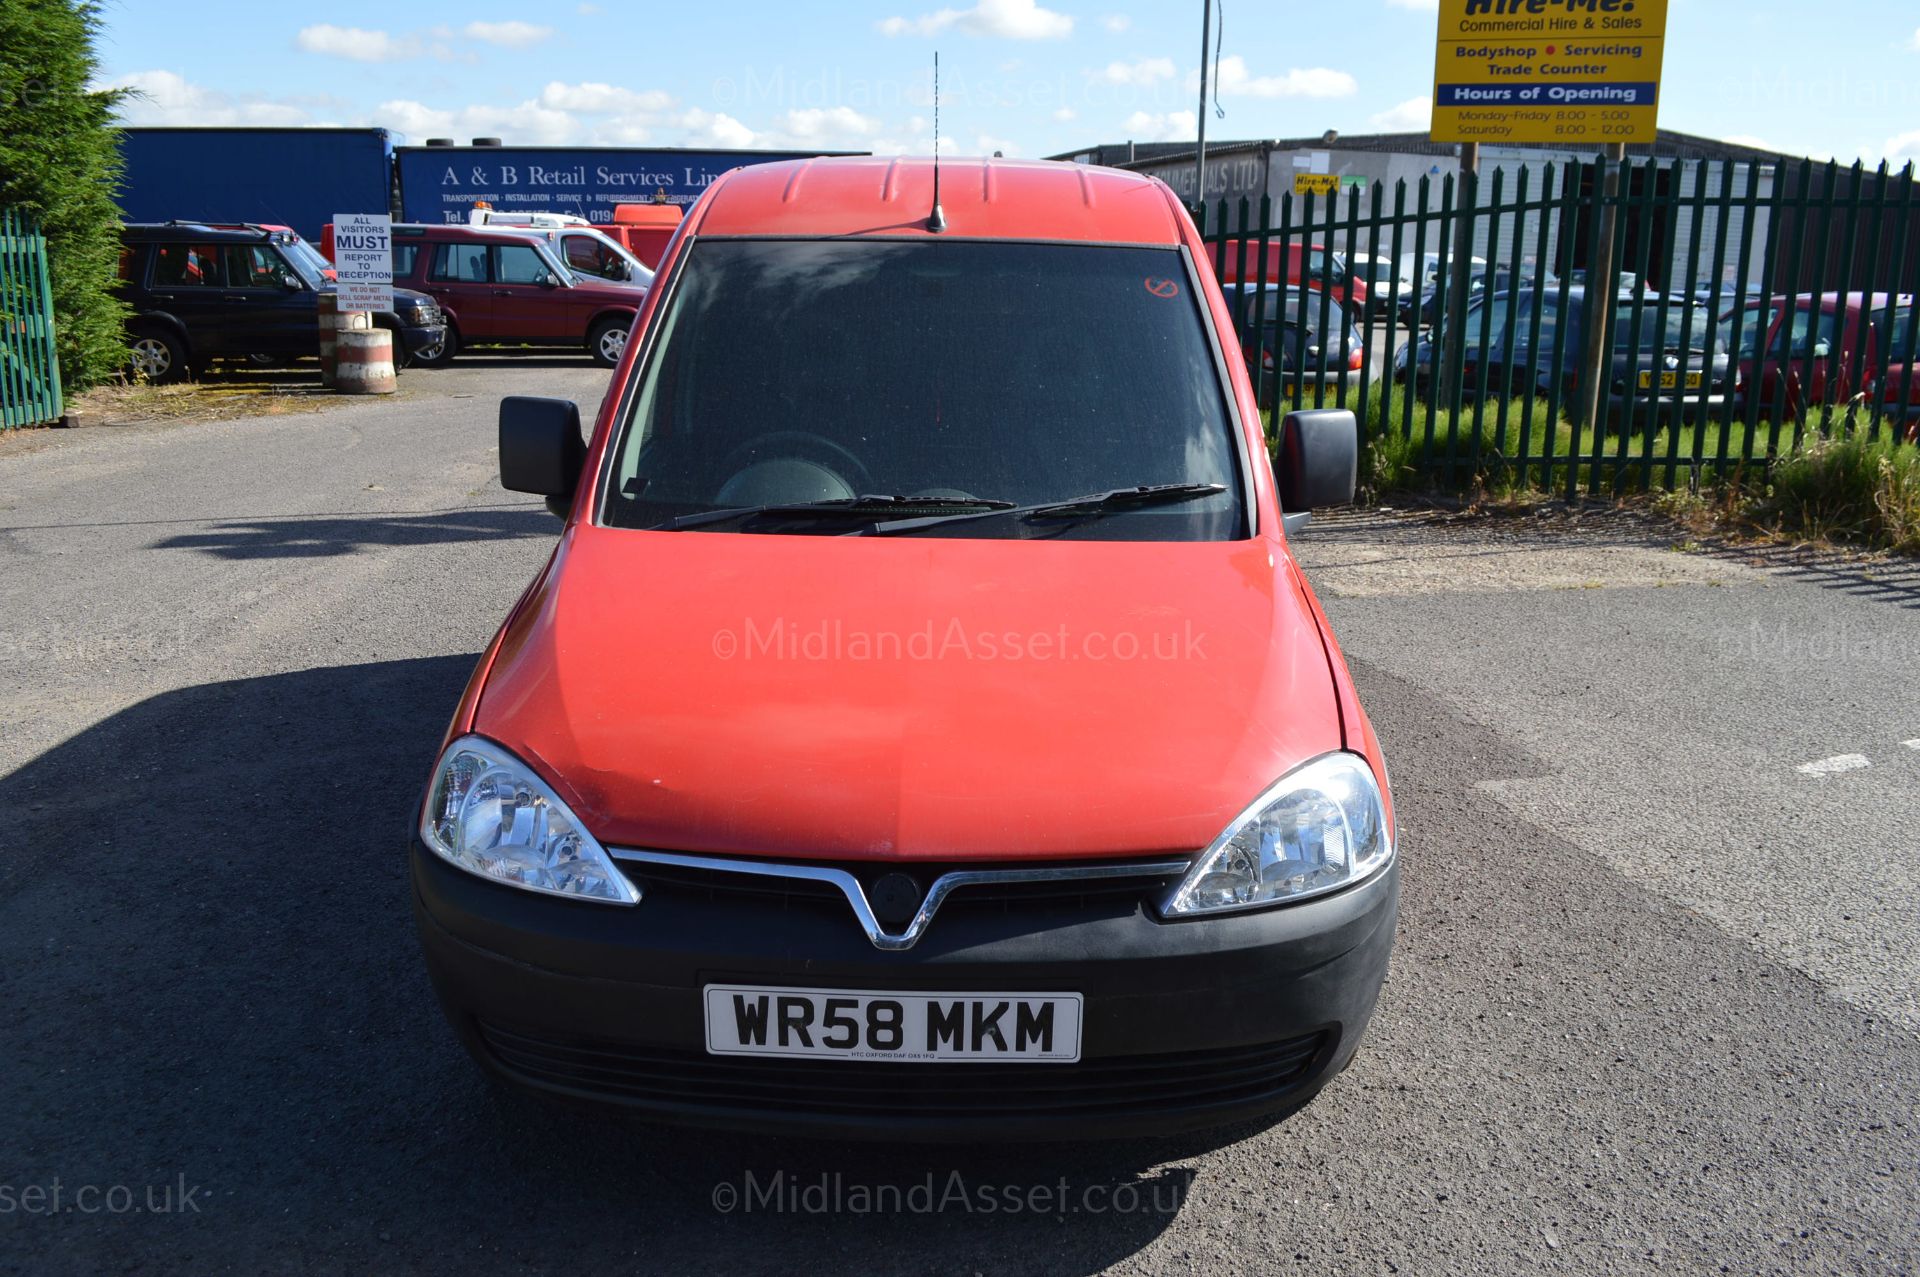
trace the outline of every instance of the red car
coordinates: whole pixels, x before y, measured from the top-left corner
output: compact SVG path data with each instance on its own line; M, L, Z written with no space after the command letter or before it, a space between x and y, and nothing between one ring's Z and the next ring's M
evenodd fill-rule
M450 1022L487 1072L524 1086L691 1122L904 1139L1110 1136L1201 1127L1284 1112L1307 1101L1354 1057L1387 968L1399 899L1394 824L1381 750L1287 538L1312 508L1353 498L1358 437L1351 412L1292 413L1273 463L1230 316L1178 198L1151 177L1065 164L969 161L922 161L840 158L746 166L715 181L688 216L587 438L572 402L512 397L500 407L500 476L508 489L542 495L565 521L552 555L485 652L456 711L414 823L412 897L429 971Z
M1321 289L1358 314L1369 299L1368 283L1350 270L1344 256L1316 243L1309 248L1299 242L1269 241L1265 247L1265 264L1263 270L1261 246L1257 240L1230 239L1226 242L1224 263L1219 261L1219 247L1209 244L1205 251L1206 262L1220 266L1220 284L1305 284L1317 290Z
M529 231L465 225L399 225L392 226L395 284L432 294L447 316L446 346L415 359L430 366L445 365L463 348L490 345L558 346L583 349L604 367L617 365L637 311L648 295L646 284L620 283L573 273L560 261L542 235Z
M1739 310L1735 418L1746 411L1746 399L1758 389L1760 420L1793 419L1810 405L1840 405L1859 393L1871 393L1884 345L1878 330L1890 297L1885 293L1829 292L1755 299ZM1719 320L1718 348L1733 353L1735 312L1730 311Z

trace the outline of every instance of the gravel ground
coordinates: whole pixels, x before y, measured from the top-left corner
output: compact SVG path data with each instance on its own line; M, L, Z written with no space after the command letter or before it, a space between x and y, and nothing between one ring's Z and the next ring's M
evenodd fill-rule
M439 1020L413 941L402 850L407 815L472 659L551 546L555 522L493 481L492 401L504 392L599 397L607 376L574 359L481 359L407 376L403 402L354 402L309 415L66 432L0 448L0 796L9 818L0 869L0 1272L786 1272L798 1267L905 1273L1905 1273L1920 1268L1920 1020L1913 849L1920 784L1919 584L1886 566L1750 552L1677 553L1632 523L1584 520L1575 527L1373 516L1328 520L1298 542L1390 756L1405 840L1402 936L1378 1017L1356 1065L1288 1122L1198 1139L1005 1150L852 1147L667 1130L530 1104L487 1088Z

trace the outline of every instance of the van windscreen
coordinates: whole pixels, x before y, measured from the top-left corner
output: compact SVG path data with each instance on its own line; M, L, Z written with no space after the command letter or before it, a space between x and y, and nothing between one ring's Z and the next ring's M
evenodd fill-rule
M977 537L1050 536L1145 540L1230 540L1248 535L1242 474L1219 368L1182 256L1173 249L994 241L714 239L693 243L657 329L607 474L602 519L616 526L650 528L710 511L879 496L1032 505L1144 485L1218 485L1222 490L1176 501L1141 502L1085 519L968 518L926 530L929 534ZM724 531L830 533L847 531L845 523L771 520L700 524Z

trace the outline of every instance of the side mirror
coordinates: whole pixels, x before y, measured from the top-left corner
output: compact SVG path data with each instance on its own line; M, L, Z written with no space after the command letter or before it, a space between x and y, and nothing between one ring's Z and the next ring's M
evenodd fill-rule
M286 291L293 292L304 290L305 285L296 275L284 274L280 278L281 285Z
M564 519L569 511L584 464L585 450L578 407L573 401L545 397L511 396L501 399L498 427L499 459L502 486L509 490L546 496L548 509Z
M1815 342L1813 349L1813 355L1817 358L1828 358L1832 352L1831 343L1824 338Z
M559 282L551 273L543 272L535 279L536 285L547 290L559 287Z
M1282 422L1279 452L1275 460L1276 481L1283 516L1304 516L1313 509L1352 503L1356 496L1359 446L1355 413L1341 408L1291 411ZM1305 518L1287 518L1288 532L1304 527Z

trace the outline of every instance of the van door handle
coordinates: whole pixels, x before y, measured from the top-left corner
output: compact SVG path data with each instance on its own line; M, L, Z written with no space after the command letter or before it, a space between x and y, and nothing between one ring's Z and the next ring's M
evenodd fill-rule
M512 297L516 295L511 289L497 289L493 289L493 295L500 297Z

